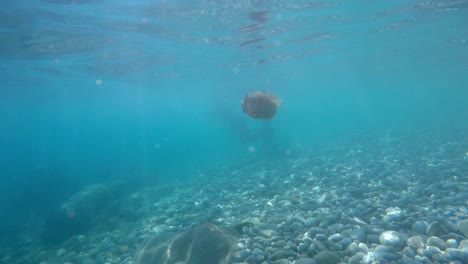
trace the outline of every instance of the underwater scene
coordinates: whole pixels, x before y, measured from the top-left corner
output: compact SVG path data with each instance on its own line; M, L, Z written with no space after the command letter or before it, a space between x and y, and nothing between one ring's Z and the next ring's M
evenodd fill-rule
M468 264L468 0L160 0L4 0L0 12L0 264L395 264Z

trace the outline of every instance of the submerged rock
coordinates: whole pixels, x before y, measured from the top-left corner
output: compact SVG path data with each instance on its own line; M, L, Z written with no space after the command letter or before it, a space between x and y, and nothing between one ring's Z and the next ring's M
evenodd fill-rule
M337 253L330 251L327 250L319 252L315 257L314 255L314 260L319 264L336 264L340 262L340 258Z
M462 220L457 223L457 225L461 233L467 238L468 238L468 219L464 220Z
M200 263L207 264L227 264L232 254L233 246L237 240L237 233L229 229L221 228L211 224L201 224L181 233L162 233L148 240L144 247L137 255L137 264L151 264L155 263L166 264L184 263L189 264L196 264Z

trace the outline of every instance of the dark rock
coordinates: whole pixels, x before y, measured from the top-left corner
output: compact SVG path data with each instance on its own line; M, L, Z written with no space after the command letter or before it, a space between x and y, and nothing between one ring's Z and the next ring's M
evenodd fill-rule
M340 262L340 258L339 255L331 251L330 251L327 250L319 252L316 256L315 254L314 259L318 264L336 264Z

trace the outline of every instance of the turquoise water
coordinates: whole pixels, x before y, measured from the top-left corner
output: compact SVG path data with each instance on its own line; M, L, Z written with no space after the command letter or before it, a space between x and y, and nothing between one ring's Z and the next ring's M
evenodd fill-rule
M2 209L22 206L35 213L45 213L85 185L123 179L142 185L195 179L222 164L246 161L252 162L300 157L303 149L318 148L353 135L383 136L389 133L437 133L449 138L466 134L468 123L468 0L436 1L226 1L150 1L60 0L28 1L3 2L0 12L0 121L0 162ZM269 90L283 100L276 115L271 121L253 120L241 111L240 102L244 95L255 90ZM40 202L41 206L30 205L33 200Z

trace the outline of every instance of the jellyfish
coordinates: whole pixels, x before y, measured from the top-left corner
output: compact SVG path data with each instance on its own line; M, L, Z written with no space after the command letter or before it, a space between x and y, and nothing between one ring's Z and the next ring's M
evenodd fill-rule
M255 91L248 94L244 96L241 102L241 106L244 112L254 119L271 119L276 113L281 100L271 93Z

